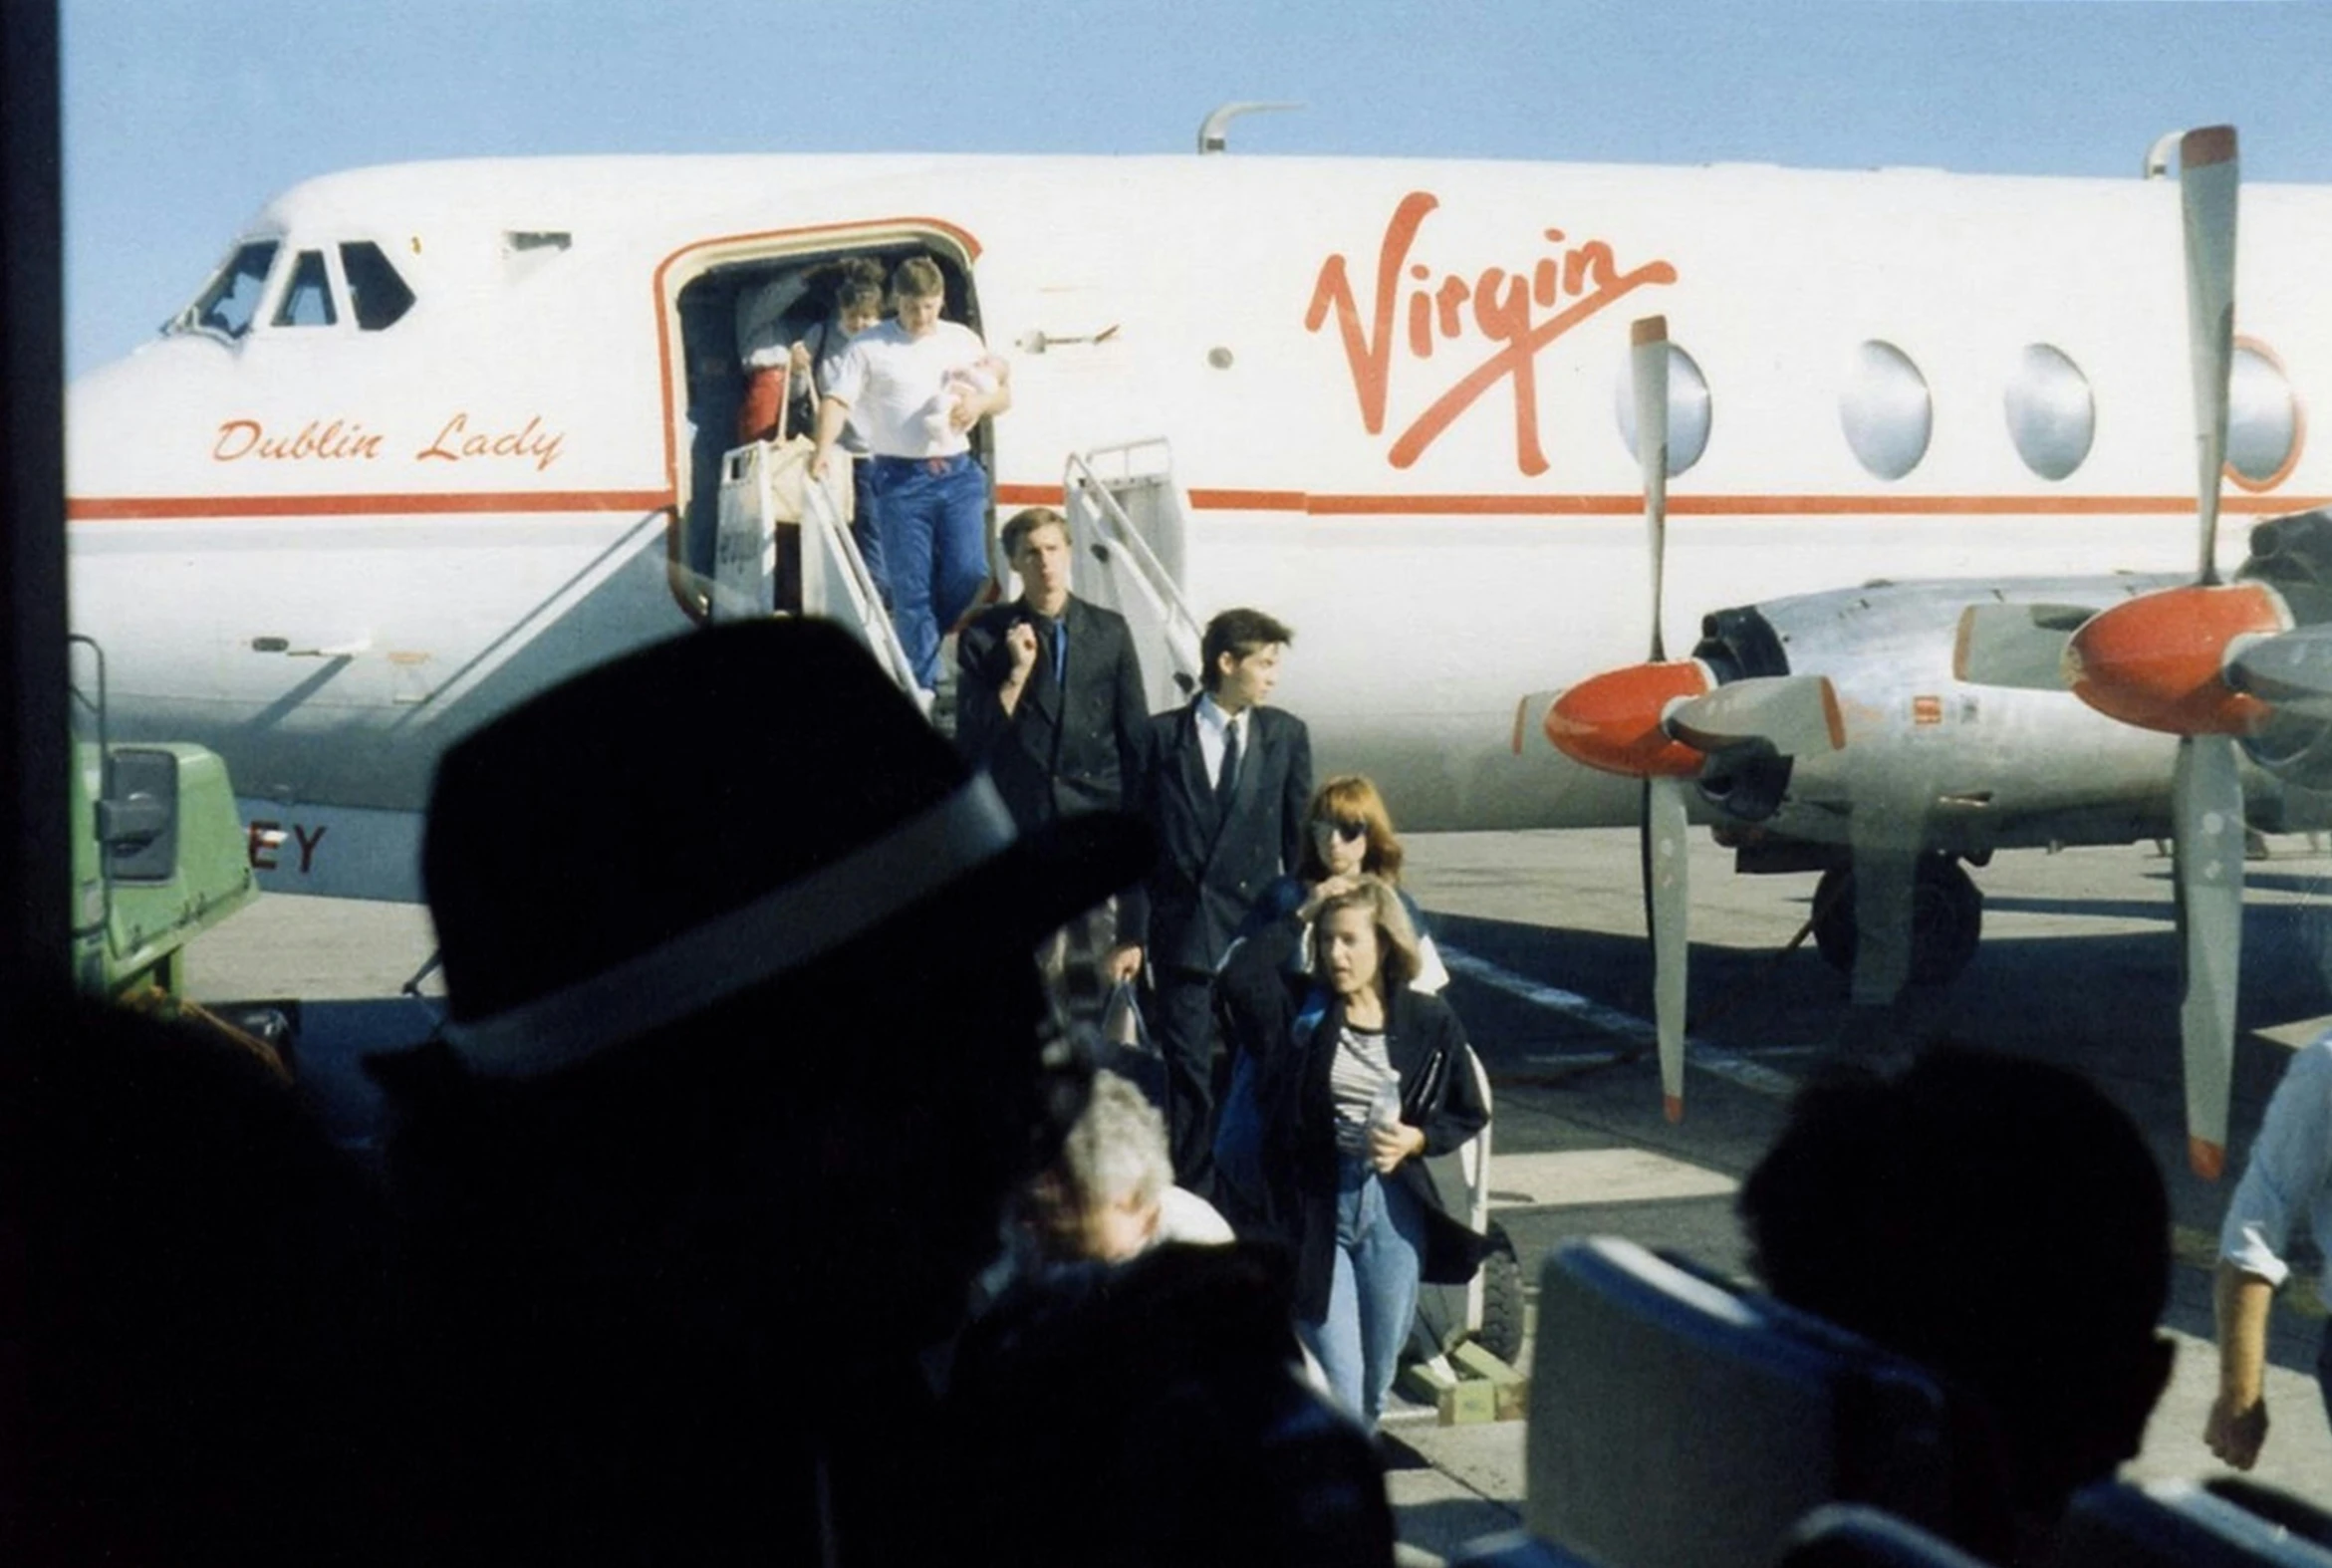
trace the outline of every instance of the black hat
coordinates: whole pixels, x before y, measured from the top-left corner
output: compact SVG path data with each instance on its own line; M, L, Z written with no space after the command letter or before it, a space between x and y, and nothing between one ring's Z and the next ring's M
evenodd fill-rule
M1136 881L1150 865L1150 834L1134 819L1109 812L1075 816L1022 835L984 774L974 774L847 633L825 621L771 619L695 632L593 668L511 709L449 749L437 769L424 836L423 879L443 958L451 1016L446 1036L476 1071L513 1077L547 1072L699 1012L903 918L946 915L951 939L1025 953L1043 934Z

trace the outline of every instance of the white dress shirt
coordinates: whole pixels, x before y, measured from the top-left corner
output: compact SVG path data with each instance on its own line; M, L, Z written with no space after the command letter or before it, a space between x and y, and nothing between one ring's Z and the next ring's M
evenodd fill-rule
M1246 731L1249 710L1243 709L1236 715L1227 713L1215 702L1211 693L1201 693L1196 710L1197 732L1207 782L1210 787L1218 787L1227 734L1235 729L1239 736L1239 752L1243 767L1251 749Z
M2245 1170L2227 1208L2219 1241L2220 1258L2279 1287L2291 1271L2285 1256L2294 1226L2305 1220L2326 1264L2325 1291L2332 1296L2332 1033L2318 1038L2294 1056L2271 1100Z

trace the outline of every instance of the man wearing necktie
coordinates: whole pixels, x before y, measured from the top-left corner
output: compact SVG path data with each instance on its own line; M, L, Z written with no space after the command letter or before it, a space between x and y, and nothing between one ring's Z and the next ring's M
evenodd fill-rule
M1210 1196L1217 1081L1212 982L1233 935L1265 887L1300 863L1313 778L1307 729L1295 715L1264 705L1273 690L1290 628L1260 611L1226 610L1207 624L1201 646L1203 689L1188 705L1151 717L1145 808L1159 839L1160 855L1142 900L1128 900L1121 940L1141 942L1149 957L1153 986L1152 1033L1166 1059L1169 1137L1177 1184Z
M1130 630L1121 616L1075 597L1071 591L1072 552L1067 522L1057 510L1034 506L1012 516L1001 530L1006 556L1024 591L1017 600L985 610L966 627L958 640L957 744L969 763L987 770L1023 832L1083 811L1134 809L1142 772L1148 711L1142 674ZM1140 949L1114 941L1115 926L1098 914L1070 932L1070 944L1097 954L1104 983L1131 978L1140 970Z

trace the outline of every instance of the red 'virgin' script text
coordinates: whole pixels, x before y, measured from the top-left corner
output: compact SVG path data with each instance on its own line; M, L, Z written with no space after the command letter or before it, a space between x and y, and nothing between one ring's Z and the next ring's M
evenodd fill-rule
M1415 284L1406 303L1408 355L1418 363L1430 360L1437 342L1463 338L1468 324L1493 346L1481 363L1452 384L1396 437L1389 454L1393 466L1407 469L1471 404L1501 380L1512 384L1516 459L1523 475L1537 475L1549 467L1540 441L1536 390L1536 355L1560 336L1643 285L1675 283L1675 266L1656 260L1622 273L1610 244L1593 239L1536 260L1526 274L1489 266L1472 279L1448 272L1433 286L1431 268L1409 258L1423 220L1440 204L1435 196L1419 190L1403 197L1387 227L1379 253L1370 318L1364 325L1342 252L1328 256L1321 268L1304 325L1318 333L1334 311L1367 430L1382 433L1395 359L1395 320L1405 273ZM1565 232L1552 228L1543 231L1548 242L1564 247Z

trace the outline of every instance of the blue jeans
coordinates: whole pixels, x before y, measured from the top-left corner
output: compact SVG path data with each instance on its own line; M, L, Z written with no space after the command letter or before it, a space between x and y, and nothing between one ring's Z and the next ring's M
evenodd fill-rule
M984 526L987 501L986 474L968 454L936 459L870 458L871 490L892 599L894 623L916 679L926 689L935 688L938 679L940 639L969 610L989 578Z
M1324 1371L1335 1399L1374 1433L1411 1330L1419 1295L1424 1222L1417 1198L1397 1181L1381 1178L1361 1156L1341 1156L1336 1208L1336 1240L1332 1286L1324 1320L1297 1322L1298 1334Z
M853 464L854 515L851 533L884 610L888 613L893 603L879 520L878 502L873 489L870 457L858 457Z

